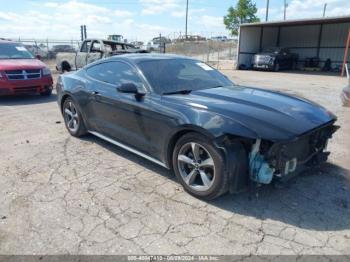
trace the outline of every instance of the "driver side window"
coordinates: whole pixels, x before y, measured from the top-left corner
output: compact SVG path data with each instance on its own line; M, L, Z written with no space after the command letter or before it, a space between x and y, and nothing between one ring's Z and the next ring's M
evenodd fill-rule
M141 89L143 89L143 83L136 71L136 70L126 63L113 61L114 62L107 62L96 65L91 67L87 69L87 74L91 77L100 81L111 84L115 86L118 86L124 83L132 83Z
M94 41L92 45L91 51L101 51L101 46L100 42L96 41Z

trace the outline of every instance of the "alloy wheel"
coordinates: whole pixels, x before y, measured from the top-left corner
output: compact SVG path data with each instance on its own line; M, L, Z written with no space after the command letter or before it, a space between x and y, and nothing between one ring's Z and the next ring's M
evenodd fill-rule
M194 142L190 142L185 144L180 148L177 159L178 165L178 169L183 180L188 186L197 191L206 191L210 189L214 182L215 178L215 166L213 158L205 147L199 144Z
M64 116L66 124L69 130L74 133L79 129L79 119L77 110L74 104L70 100L66 105L64 109Z

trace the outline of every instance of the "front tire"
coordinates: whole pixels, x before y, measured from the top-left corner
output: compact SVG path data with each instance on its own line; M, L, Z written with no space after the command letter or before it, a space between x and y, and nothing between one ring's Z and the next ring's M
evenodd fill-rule
M179 139L174 148L172 162L174 171L179 181L187 192L196 197L206 200L210 200L218 197L228 191L228 176L224 170L225 161L221 153L207 137L197 133L188 133Z
M63 115L65 123L65 125L68 131L71 135L76 137L80 137L86 134L87 132L82 116L77 106L74 101L70 98L68 98L64 101L63 108Z

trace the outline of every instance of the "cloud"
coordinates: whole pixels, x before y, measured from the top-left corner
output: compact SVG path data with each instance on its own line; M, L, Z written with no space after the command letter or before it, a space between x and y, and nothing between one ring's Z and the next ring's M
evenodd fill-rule
M114 16L121 17L129 17L135 15L135 13L129 11L123 10L117 10L115 11L114 12Z
M269 18L272 17L274 17L279 14L283 14L283 9L282 7L280 8L269 8ZM257 14L258 17L263 18L262 21L265 21L266 13L266 9L265 7L263 8L259 8Z
M293 0L289 1L286 13L287 19L302 19L322 17L323 13L324 4L327 3L327 7L326 16L335 16L350 15L350 0ZM269 11L269 20L282 20L284 11L283 4L279 6L270 8ZM263 21L266 13L266 8L260 8L258 11L258 15Z
M170 11L175 10L180 8L180 4L179 6L180 1L178 0L139 0L141 5L143 6L143 8L141 12L143 15L154 15L159 14Z
M46 7L55 8L59 6L59 4L55 2L48 2L44 3L45 8Z
M11 12L4 12L0 11L0 20L7 21L15 21L21 18L20 17L18 14Z
M140 40L147 41L161 33L165 35L176 30L171 28L135 21L136 12L121 9L115 10L106 8L102 6L75 0L55 2L47 2L39 6L37 2L32 5L32 10L28 10L16 12L10 12L0 11L0 20L1 24L0 31L0 36L3 37L17 39L20 37L22 39L59 39L68 40L72 39L76 40L80 39L80 25L84 24L87 25L87 33L89 38L105 38L110 34L121 34L129 40Z
M292 0L289 4L287 11L287 18L302 18L321 17L323 13L323 8L325 3L327 2L327 9L326 16L338 16L343 15L350 14L350 1L346 0L329 0L325 1L313 0Z
M213 28L216 29L223 29L224 27L223 21L223 17L204 15L202 15L196 19L198 24L202 25L205 29Z
M174 17L178 18L182 18L186 16L186 10L174 10L176 11L172 11L171 14ZM190 17L196 14L205 12L206 10L205 8L201 8L199 9L190 9L189 12L189 17Z

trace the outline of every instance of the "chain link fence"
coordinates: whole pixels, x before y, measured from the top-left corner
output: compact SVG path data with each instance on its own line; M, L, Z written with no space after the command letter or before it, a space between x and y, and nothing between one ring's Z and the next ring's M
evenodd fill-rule
M203 61L220 70L233 69L237 59L237 40L228 40L224 41L210 40L196 40L174 39L170 40L165 43L159 43L158 48L148 48L147 44L145 44L140 48L147 49L152 52L169 53L192 57ZM66 40L44 39L23 39L21 38L12 40L20 42L34 55L50 64L54 63L57 53L62 52L76 52L80 49L81 41L79 40Z
M203 61L209 64L218 69L231 69L235 66L237 55L237 41L233 40L229 41L220 41L207 40L203 41L195 41L173 42L166 45L165 49L165 53L170 53L192 57Z
M20 39L12 39L15 41L21 42L34 56L38 57L42 60L51 60L56 58L56 54L60 52L71 52L73 53L78 51L80 47L81 41L77 40L66 40L44 39L24 39L18 38Z

